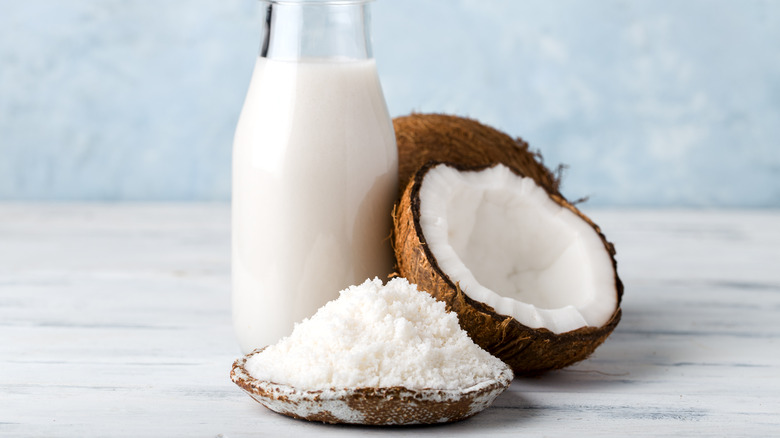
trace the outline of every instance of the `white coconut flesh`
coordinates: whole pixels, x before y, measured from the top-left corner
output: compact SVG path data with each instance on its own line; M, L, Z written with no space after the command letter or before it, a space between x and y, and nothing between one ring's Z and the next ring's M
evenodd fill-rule
M526 327L547 329L555 333L563 333L586 326L600 327L608 322L617 306L616 282L612 260L597 232L582 218L553 201L547 193L530 178L518 176L502 164L479 171L463 171L441 164L431 168L425 175L420 190L420 225L427 244L440 269L471 298L494 308L497 313L513 317Z

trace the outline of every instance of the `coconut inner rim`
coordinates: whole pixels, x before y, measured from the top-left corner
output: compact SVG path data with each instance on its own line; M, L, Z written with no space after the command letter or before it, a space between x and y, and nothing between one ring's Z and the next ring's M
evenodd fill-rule
M617 305L617 294L612 261L602 241L592 226L572 212L553 201L546 192L530 178L518 176L505 166L499 165L479 171L460 171L443 163L429 169L425 175L420 190L420 224L427 244L442 271L470 297L494 308L497 313L511 316L530 328L545 328L555 333L562 333L586 326L602 326L609 321Z

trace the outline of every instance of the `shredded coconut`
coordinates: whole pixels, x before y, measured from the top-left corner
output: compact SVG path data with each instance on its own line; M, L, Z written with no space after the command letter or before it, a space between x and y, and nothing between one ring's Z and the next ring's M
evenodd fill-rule
M296 325L292 333L275 344L250 357L246 363L246 369L254 378L292 386L304 390L318 390L330 388L382 387L402 386L411 389L450 389L467 388L496 378L507 368L505 364L476 345L460 327L456 314L446 311L444 303L437 301L403 278L394 278L385 285L377 277L358 286L352 286L340 292L340 297L321 307L316 314Z

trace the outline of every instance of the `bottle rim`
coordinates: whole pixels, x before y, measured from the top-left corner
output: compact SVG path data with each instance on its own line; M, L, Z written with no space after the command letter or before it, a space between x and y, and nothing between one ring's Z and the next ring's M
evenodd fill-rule
M376 0L260 0L261 2L270 4L281 5L321 5L325 6L352 5L359 5L371 3Z

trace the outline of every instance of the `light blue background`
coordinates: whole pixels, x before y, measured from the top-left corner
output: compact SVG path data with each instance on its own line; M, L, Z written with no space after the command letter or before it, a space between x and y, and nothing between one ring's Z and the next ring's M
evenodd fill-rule
M415 111L452 113L473 117L529 141L552 165L569 164L562 192L571 199L590 195L590 204L607 206L780 207L780 0L378 0L374 5L374 48L390 112L395 116ZM0 200L228 200L230 195L230 160L232 135L258 49L261 17L261 4L252 0L25 0L0 0Z

